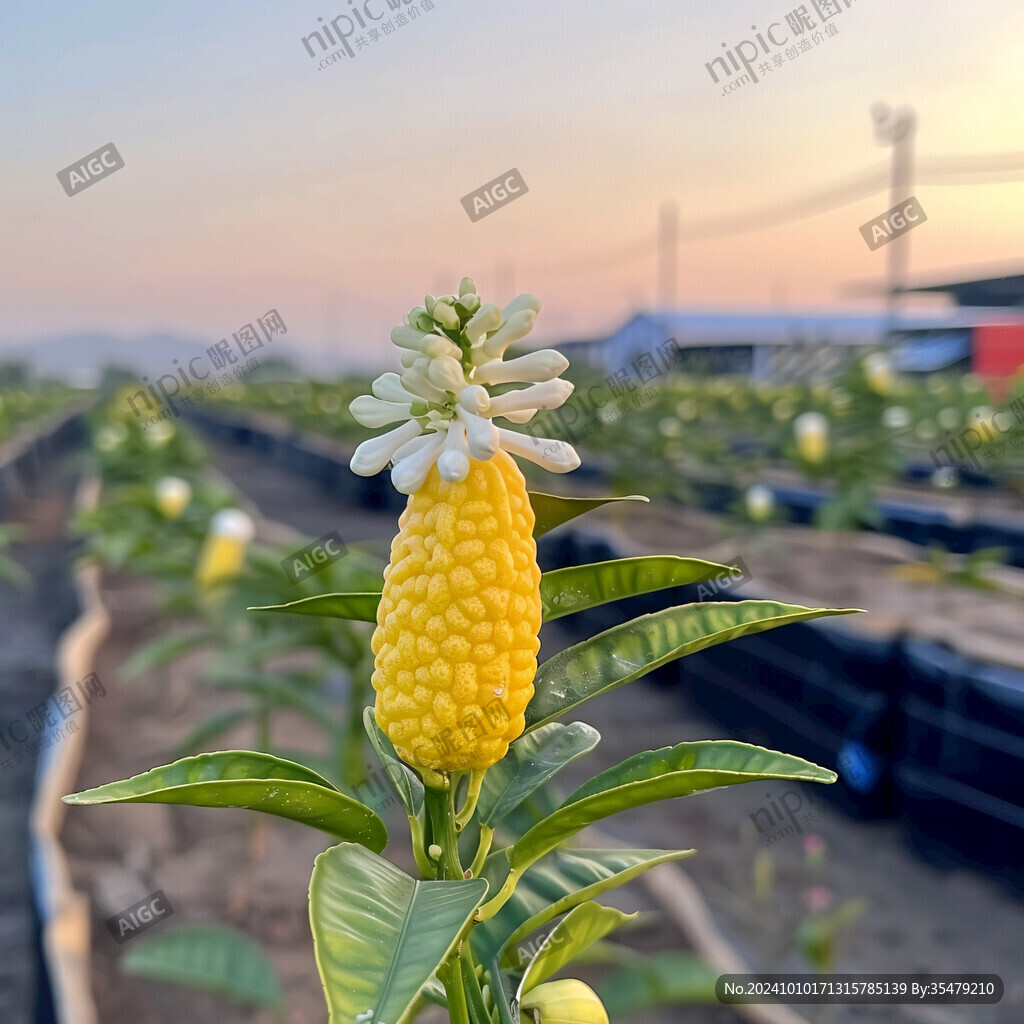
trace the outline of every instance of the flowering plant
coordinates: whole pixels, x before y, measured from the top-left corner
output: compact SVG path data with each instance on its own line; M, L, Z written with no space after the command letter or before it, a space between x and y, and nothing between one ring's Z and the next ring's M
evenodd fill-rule
M814 609L765 601L679 605L633 619L537 663L540 623L622 598L688 584L734 571L704 560L666 556L620 559L541 573L536 560L536 538L612 498L566 498L527 491L513 454L562 473L580 464L576 452L563 443L552 457L493 419L525 424L538 410L558 407L572 389L557 377L568 363L556 351L542 351L504 360L506 348L529 333L541 304L522 295L503 308L483 303L467 278L456 296L428 297L391 334L402 351L402 374L384 374L351 410L365 426L401 424L356 449L351 465L357 473L375 474L391 463L394 486L409 496L380 589L310 597L272 610L376 622L373 675L376 703L363 714L367 736L405 809L418 878L381 856L389 840L384 822L371 808L301 764L254 751L206 753L65 798L72 804L149 801L252 808L310 824L336 843L316 858L310 886L310 916L318 965L333 1024L405 1024L429 1001L446 1007L452 1024L514 1024L529 1015L541 1024L607 1024L607 1013L595 993L577 979L548 980L597 941L632 918L596 899L663 862L689 856L693 850L567 850L565 845L587 826L628 808L765 778L832 783L836 773L796 757L733 741L688 742L640 753L594 776L538 821L522 814L523 805L566 765L593 749L601 737L586 723L558 721L581 705L678 658L733 638L845 610ZM516 956L519 942L537 933L530 957ZM512 382L528 386L497 395L489 389Z

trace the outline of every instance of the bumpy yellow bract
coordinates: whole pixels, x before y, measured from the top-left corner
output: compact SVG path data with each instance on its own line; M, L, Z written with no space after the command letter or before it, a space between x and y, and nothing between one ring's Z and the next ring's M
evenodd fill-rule
M490 461L473 461L465 481L445 482L434 466L422 487L410 496L393 541L372 643L375 660L376 719L403 759L415 766L439 772L487 768L505 756L509 743L523 733L525 708L533 694L542 614L533 513L522 474L511 457L499 450Z

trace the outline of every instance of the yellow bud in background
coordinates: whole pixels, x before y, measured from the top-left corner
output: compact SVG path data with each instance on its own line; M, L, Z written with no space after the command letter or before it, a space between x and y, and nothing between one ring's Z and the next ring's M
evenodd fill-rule
M522 1009L528 1014L533 1013L539 1024L609 1024L609 1017L600 999L590 987L577 979L565 979L539 985L523 996Z
M803 413L795 419L793 424L797 450L801 459L812 465L819 465L824 461L828 451L829 435L828 422L824 415L818 412L811 411Z
M880 351L868 355L863 359L862 364L865 377L869 387L878 394L883 396L889 394L893 387L894 379L891 362L888 356Z
M160 479L155 486L155 495L157 507L164 518L175 521L184 511L192 498L192 488L188 482L178 477L169 476Z
M747 490L745 496L745 503L747 512L752 521L762 523L768 521L773 515L775 504L774 495L771 489L762 484L753 484Z
M244 564L246 550L255 533L255 527L251 518L242 511L235 509L224 509L212 518L209 532L203 543L197 563L196 580L199 588L204 590L238 575Z

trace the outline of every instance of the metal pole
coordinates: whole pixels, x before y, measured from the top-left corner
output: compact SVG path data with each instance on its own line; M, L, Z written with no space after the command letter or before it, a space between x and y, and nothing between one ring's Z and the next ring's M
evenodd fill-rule
M914 148L913 143L917 125L916 111L909 107L893 108L887 104L877 102L872 108L876 140L879 144L892 146L892 164L889 207L894 207L909 198L912 192ZM887 247L886 298L886 341L891 343L897 326L901 291L906 286L906 274L909 261L909 232L891 241Z

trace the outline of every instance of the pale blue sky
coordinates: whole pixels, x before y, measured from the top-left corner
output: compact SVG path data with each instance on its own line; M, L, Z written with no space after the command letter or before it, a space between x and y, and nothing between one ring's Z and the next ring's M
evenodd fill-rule
M654 0L638 5L602 0L435 0L435 8L343 62L320 71L299 40L346 9L347 0L73 5L47 2L5 5L0 47L1 215L10 237L0 256L5 343L66 331L95 330L133 335L161 329L209 339L276 305L303 344L373 358L386 352L387 329L426 291L452 290L463 274L475 275L486 296L503 302L505 289L534 291L545 301L537 338L602 333L654 298L653 236L659 202L672 197L685 221L781 202L887 158L873 140L868 108L875 99L912 104L920 114L920 156L1023 151L1024 15L1020 3L858 0L834 20L839 34L759 81L722 97L704 63L797 6L789 0L701 4ZM870 253L856 229L888 205L884 193L798 223L680 246L678 295L682 305L766 307L771 299L800 307L833 305L846 282L878 278L885 252ZM912 236L912 270L918 271L1021 257L1022 183L917 188L930 220ZM459 197L515 165L531 189L527 195L475 224L461 207ZM112 140L126 167L69 200L55 172Z

